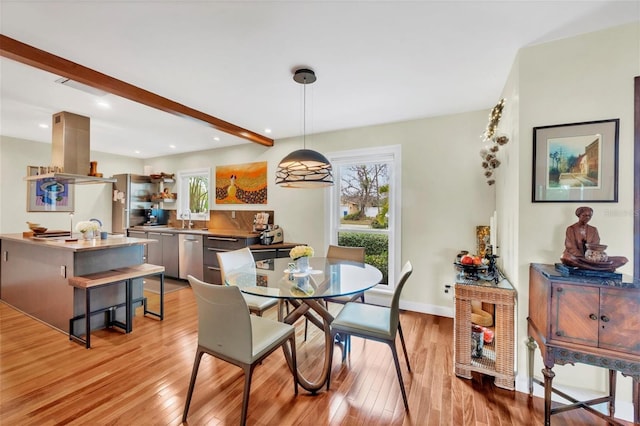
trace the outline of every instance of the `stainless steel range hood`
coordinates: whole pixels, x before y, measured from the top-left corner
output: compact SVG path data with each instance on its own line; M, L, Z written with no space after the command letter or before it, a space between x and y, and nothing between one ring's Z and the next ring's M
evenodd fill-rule
M46 178L54 178L60 182L72 184L107 183L112 183L117 181L113 178L106 178L90 176L90 118L68 112L60 112L52 116L52 166L64 171L63 173L49 173L26 177L25 180L34 180Z

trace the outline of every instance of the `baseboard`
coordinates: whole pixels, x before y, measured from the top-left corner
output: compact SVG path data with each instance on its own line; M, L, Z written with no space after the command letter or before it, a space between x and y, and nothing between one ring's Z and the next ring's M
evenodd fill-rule
M446 307L435 305L419 303L401 300L400 303L400 309L439 316L453 318L454 316L454 311L453 307ZM391 294L392 293L384 291L372 290L365 293L365 298L368 303L385 306L390 306Z

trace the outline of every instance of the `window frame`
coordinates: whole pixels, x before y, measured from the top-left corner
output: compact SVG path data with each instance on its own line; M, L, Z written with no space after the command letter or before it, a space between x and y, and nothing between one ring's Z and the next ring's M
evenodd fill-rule
M373 234L387 234L389 247L388 270L388 283L377 285L374 289L387 293L393 292L401 269L401 198L401 172L402 168L401 153L401 145L392 145L371 148L350 150L330 153L326 155L332 165L334 176L334 184L326 193L326 210L325 215L327 222L325 228L326 232L325 239L330 244L337 244L338 232L345 232L354 231ZM364 229L340 225L340 200L341 196L340 167L345 165L360 164L382 163L383 162L389 163L389 183L391 187L389 194L389 225L387 229Z
M212 199L211 182L211 168L197 168L199 169L182 170L177 172L177 182L178 186L177 190L178 196L178 200L176 212L176 218L181 219L184 212L189 209L189 179L192 177L203 177L207 178L208 184L208 205L209 207L205 213L191 213L191 220L201 220L208 221L210 218L211 203Z

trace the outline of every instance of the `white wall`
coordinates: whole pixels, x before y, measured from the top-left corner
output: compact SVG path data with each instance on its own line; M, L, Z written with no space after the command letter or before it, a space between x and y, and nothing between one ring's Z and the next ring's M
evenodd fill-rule
M413 310L452 316L452 293L444 295L444 283L451 284L455 275L452 264L456 254L462 249L475 252L475 226L489 224L489 218L494 208L494 190L485 183L478 153L481 146L480 136L487 124L489 111L473 112L307 136L307 148L325 152L399 144L402 148L402 261L413 260L414 272L403 293L402 306ZM277 163L292 150L302 148L301 138L278 140L273 148L251 145L152 159L145 162L156 171L175 172L184 168L211 167L214 174L216 165L235 164L256 161L268 161L268 204L263 208L275 211L275 221L283 227L286 241L308 243L321 253L326 249L324 230L325 214L323 189L296 189L276 187L274 183ZM256 209L262 206L245 206L213 205L212 209Z
M640 74L640 25L635 23L527 48L520 51L504 91L508 104L513 104L504 117L504 129L512 135L509 161L505 162L505 176L510 182L499 181L497 187L497 201L501 252L508 260L503 266L518 290L518 387L523 390L526 371L526 319L528 311L528 269L530 263L557 263L564 247L564 229L576 221L574 210L581 205L589 205L595 209L591 224L598 227L602 242L608 245L608 254L626 256L631 261L619 271L630 275L633 269L633 79ZM531 203L533 127L539 126L607 119L620 118L619 156L619 203ZM574 367L555 367L555 383L604 392L608 383L606 370L579 364ZM618 378L618 398L628 413L631 399L631 380ZM542 367L541 358L537 351L535 371L537 375Z
M27 166L40 166L49 165L51 161L51 144L36 142L1 136L0 141L0 233L19 233L29 230L25 221L36 222L50 229L68 230L70 226L69 214L62 212L26 212L26 192L27 182L23 180L27 172ZM92 218L101 219L104 230L111 231L111 184L91 184L87 185L75 185L75 211L73 219L74 223ZM122 173L142 173L142 161L136 159L91 151L90 160L98 162L98 172L106 176Z

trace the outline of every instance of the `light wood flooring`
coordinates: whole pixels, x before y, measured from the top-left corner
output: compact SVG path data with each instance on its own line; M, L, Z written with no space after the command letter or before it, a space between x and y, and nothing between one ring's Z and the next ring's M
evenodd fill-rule
M136 316L132 333L126 335L114 330L99 330L91 335L92 348L88 350L65 335L0 302L0 425L180 425L197 339L197 311L191 288L166 294L165 321ZM407 312L401 315L413 372L408 372L401 356L401 361L411 412L405 412L390 351L385 344L352 338L352 353L345 364L340 363L341 351L336 347L330 390L313 395L303 390L295 397L292 379L280 349L269 357L254 371L248 419L250 425L542 425L543 401L523 394L494 388L491 377L477 375L471 380L457 378L452 372L453 319ZM205 355L201 364L187 425L239 424L243 385L241 369ZM311 375L322 361L322 334L311 325L309 341L303 342L304 321L300 321L297 334L298 358L301 367ZM605 425L603 421L580 409L552 416L552 425ZM267 316L276 317L273 309ZM158 295L147 294L151 300Z

